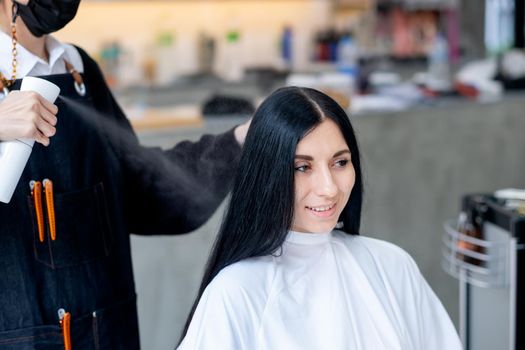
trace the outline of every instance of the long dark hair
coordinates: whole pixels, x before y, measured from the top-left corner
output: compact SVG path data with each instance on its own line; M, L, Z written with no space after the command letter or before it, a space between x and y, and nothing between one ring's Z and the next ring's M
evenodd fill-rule
M229 265L247 258L273 254L281 247L292 225L294 206L294 161L297 144L307 133L327 118L333 120L339 127L351 153L351 160L356 174L355 183L348 202L339 217L343 224L341 230L349 234L359 234L363 190L359 151L354 131L345 112L333 99L318 91L310 88L286 87L276 91L265 100L255 113L245 141L230 200L219 232L211 252L197 296L184 328L181 339L185 336L192 317L202 293L219 271Z

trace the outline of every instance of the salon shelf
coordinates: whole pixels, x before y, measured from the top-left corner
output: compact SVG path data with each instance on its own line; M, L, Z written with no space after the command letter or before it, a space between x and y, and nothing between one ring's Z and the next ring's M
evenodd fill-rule
M458 279L466 279L470 284L485 288L500 287L505 287L508 283L508 266L509 262L508 253L508 242L500 242L493 240L476 238L459 232L455 229L455 221L449 220L444 225L445 232L443 236L442 257L442 266L447 273ZM481 248L481 252L460 247L460 242L464 242Z
M125 112L129 119L135 131L139 132L140 131L158 129L182 127L200 127L203 123L203 117L202 117L199 106L185 105L187 106L176 106L157 108L138 108L136 107L124 108Z

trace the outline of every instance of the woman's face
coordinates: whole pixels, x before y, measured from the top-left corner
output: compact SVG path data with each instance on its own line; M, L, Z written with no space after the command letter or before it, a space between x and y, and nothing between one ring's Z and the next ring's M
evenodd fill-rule
M348 147L339 128L332 120L327 118L304 137L297 145L294 164L295 174L295 195L294 218L292 225L293 231L318 233L331 231L335 226L342 211L348 201L355 182L355 172L351 160L351 155Z

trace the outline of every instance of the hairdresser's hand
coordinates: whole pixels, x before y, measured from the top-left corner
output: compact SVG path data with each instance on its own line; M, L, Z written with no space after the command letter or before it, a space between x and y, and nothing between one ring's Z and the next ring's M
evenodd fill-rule
M50 144L50 139L56 132L55 126L57 122L56 115L58 111L57 106L51 103L37 93L28 91L11 91L0 104L0 140L4 141L22 138L27 138L32 139L46 146Z
M234 133L235 137L237 141L241 146L243 145L252 119L251 118L246 122L242 124L241 124L235 128Z

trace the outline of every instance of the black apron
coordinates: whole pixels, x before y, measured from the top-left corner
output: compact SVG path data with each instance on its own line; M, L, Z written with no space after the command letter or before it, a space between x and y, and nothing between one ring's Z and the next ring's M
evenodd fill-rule
M58 310L63 309L71 314L71 338L73 349L134 349L139 347L136 305L129 247L129 235L114 226L124 217L108 207L124 206L118 194L122 186L118 175L119 163L118 155L112 151L102 121L112 116L97 115L98 111L110 113L115 106L94 105L91 93L93 89L107 89L107 87L87 83L87 94L81 97L75 88L73 78L69 73L42 77L59 86L61 91L56 103L59 110L56 134L48 147L35 143L29 160L9 205L0 203L0 295L0 349L32 350L37 349L64 349L63 333L59 324ZM51 241L48 222L45 216L45 240L39 241L34 201L31 195L29 184L31 180L42 181L46 178L53 180L57 238ZM19 89L20 81L16 81L12 89Z

